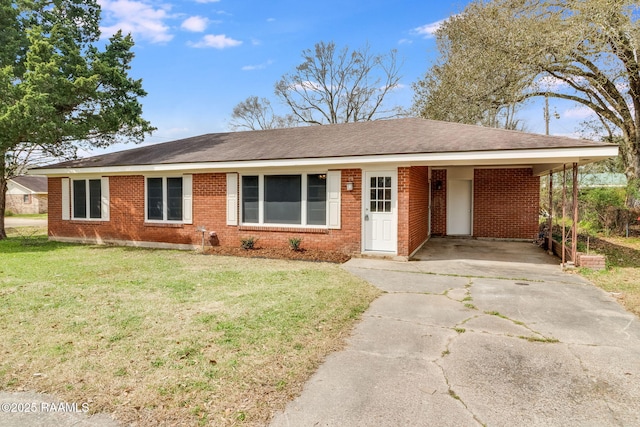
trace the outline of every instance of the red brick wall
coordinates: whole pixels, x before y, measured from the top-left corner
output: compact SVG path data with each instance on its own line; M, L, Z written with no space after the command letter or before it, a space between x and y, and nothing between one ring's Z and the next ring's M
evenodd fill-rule
M268 227L266 232L264 226L226 226L226 184L222 183L225 194L217 205L223 210L220 215L220 219L215 226L219 237L221 246L240 246L240 238L253 237L258 237L257 247L288 247L288 240L292 237L302 237L301 247L308 249L333 250L348 253L359 253L361 249L361 220L362 214L361 205L362 174L360 169L341 170L341 229L319 230L312 230L300 228ZM350 179L355 185L353 191L346 191L346 184ZM225 174L219 174L222 181L226 180Z
M398 169L398 255L404 256L408 256L424 242L428 236L428 212L429 196L428 167L402 167Z
M446 190L447 192L446 170L443 169L439 170L432 170L432 222L431 227L432 235L443 236L447 234L446 225ZM436 181L442 181L442 188L439 190L436 189Z
M604 255L589 255L582 253L578 252L576 257L577 261L576 265L580 267L589 268L595 270L602 270L606 268L606 259Z
M199 245L201 241L201 233L196 231L197 227L203 225L207 231L216 231L221 246L240 246L240 238L252 236L258 238L258 246L269 247L288 247L288 239L292 237L302 237L302 248L343 251L347 253L360 252L361 202L362 175L360 169L342 170L341 197L342 216L340 230L311 230L300 228L269 227L268 231L261 227L226 226L226 174L193 174L193 224L144 224L144 177L139 175L133 176L109 176L110 202L110 221L61 221L61 178L49 178L49 235L53 237L62 237L113 240L125 240ZM346 183L350 178L354 183L354 190L350 192L346 191Z
M526 168L518 169L476 169L474 173L473 232L474 237L534 239L538 232L539 198L539 177L531 175L533 170Z

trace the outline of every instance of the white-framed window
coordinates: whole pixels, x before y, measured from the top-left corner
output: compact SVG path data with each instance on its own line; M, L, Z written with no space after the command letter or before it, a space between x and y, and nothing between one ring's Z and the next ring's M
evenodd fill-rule
M96 178L83 178L63 179L63 219L96 220L104 221L109 219L109 189L108 185L109 181L107 177L98 177Z
M339 216L339 209L331 209L332 200L339 203L340 171L331 171L322 173L276 174L248 174L240 176L238 185L240 190L240 219L242 224L253 225L295 226L325 228L339 228L339 221L330 216ZM228 219L228 223L233 225L233 218ZM331 195L337 189L338 195ZM227 183L235 183L235 179ZM234 197L229 198L233 203Z
M145 178L145 221L156 222L191 223L191 207L192 175L183 175L181 176L165 176L161 177L151 176Z

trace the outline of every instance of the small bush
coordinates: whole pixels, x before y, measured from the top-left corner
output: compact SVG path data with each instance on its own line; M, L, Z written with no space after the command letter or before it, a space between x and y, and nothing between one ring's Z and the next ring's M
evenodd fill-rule
M623 228L626 222L627 210L625 204L625 188L590 188L582 191L580 195L581 208L580 217L581 221L580 225L584 230L593 234L603 231L607 233L619 231Z
M241 247L246 250L249 250L254 249L256 243L258 239L252 236L245 238L241 238Z
M301 249L300 245L301 247L302 238L301 238L294 237L289 239L289 245L292 251L300 251Z
M15 215L12 211L8 210L5 210L5 212L4 216L6 217L10 217Z

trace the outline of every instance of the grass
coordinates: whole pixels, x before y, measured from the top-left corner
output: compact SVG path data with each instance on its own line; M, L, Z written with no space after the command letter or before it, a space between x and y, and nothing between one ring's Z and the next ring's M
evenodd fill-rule
M17 218L36 219L41 219L46 220L48 217L48 213L43 213L45 214L15 214L7 215L13 218Z
M606 255L607 265L607 270L596 271L585 269L580 269L580 274L604 290L615 294L626 309L640 316L640 237L634 237L626 238L622 237L600 237L591 241L590 247L592 251Z
M340 348L347 333L379 291L333 264L257 259L249 263L240 258L201 255L187 252L49 243L43 234L28 241L15 234L0 243L0 322L3 326L3 338L0 343L0 391L31 390L50 393L67 402L90 402L90 412L112 412L122 423L141 425L265 425L272 413L301 391L302 385L328 353Z

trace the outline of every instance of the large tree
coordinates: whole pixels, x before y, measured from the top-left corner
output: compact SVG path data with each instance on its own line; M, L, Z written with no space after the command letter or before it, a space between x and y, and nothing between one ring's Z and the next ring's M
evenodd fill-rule
M414 107L420 115L431 118L476 123L495 116L508 107L538 96L547 96L570 100L589 108L597 115L610 140L619 135L621 155L627 176L636 182L640 175L640 13L640 6L636 0L476 0L465 8L463 12L447 20L437 32L440 59L421 81L415 84L416 93Z
M291 127L295 127L297 122L294 116L290 114L283 116L275 114L270 101L266 98L259 98L256 96L251 96L239 103L234 107L229 125L231 129L235 131L244 130L262 130Z
M4 222L7 180L19 172L23 160L29 161L26 152L65 158L73 158L78 147L105 147L115 142L124 140L137 142L154 129L142 116L142 107L138 99L146 95L140 80L133 80L128 74L133 57L132 48L134 44L130 35L116 34L98 49L100 8L96 0L0 0L0 239L6 237Z
M347 47L337 49L335 43L320 42L315 45L314 49L307 49L302 52L303 61L293 72L285 74L275 85L276 96L288 107L298 122L309 124L330 124L373 120L398 114L397 109L386 108L384 102L387 95L398 86L401 76L399 75L400 65L397 58L397 52L393 50L386 54L372 54L367 46L359 49L351 50Z

